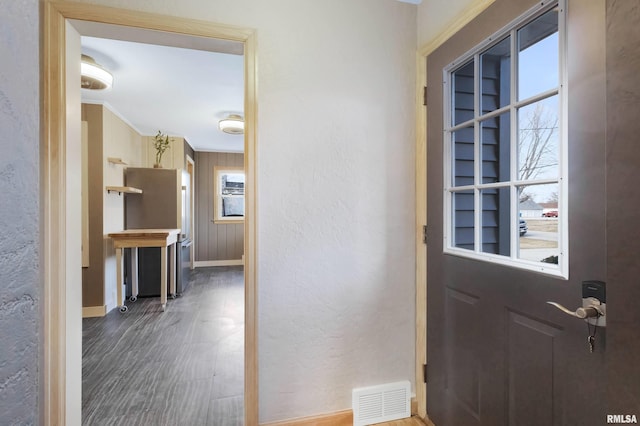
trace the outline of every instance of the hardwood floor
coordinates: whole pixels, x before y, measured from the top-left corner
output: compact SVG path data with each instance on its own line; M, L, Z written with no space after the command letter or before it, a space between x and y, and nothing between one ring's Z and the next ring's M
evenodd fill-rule
M86 426L239 426L243 424L244 324L244 294L243 267L227 267L199 268L191 272L191 284L182 296L168 301L166 311L162 313L158 298L139 298L135 303L127 302L129 309L124 315L115 310L104 317L83 319L82 424ZM419 418L412 418L384 423L377 426L425 426Z
M88 318L83 320L83 402L82 411L83 425L153 425L190 426L203 425L234 426L243 424L244 324L244 287L242 267L197 268L191 274L191 284L182 296L168 301L166 311L162 313L158 298L139 298L135 303L127 302L129 310L125 315L115 310L101 318Z
M375 425L378 426L425 426L425 424L419 417L415 416L410 418L382 423Z

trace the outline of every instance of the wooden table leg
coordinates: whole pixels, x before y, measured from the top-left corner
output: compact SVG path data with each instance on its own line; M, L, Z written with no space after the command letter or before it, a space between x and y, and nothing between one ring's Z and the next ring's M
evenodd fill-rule
M160 294L162 308L163 312L165 310L167 301L167 246L163 246L161 249L161 296Z
M133 303L137 300L137 296L139 291L138 282L138 247L131 247L131 272L132 294L130 299Z
M174 298L176 297L176 247L177 243L175 243L170 245L169 252L169 269L170 291L171 297Z
M122 248L115 248L116 256L116 263L117 285L117 305L121 312L126 312L128 308L124 303L124 297L122 289L123 283L123 263Z

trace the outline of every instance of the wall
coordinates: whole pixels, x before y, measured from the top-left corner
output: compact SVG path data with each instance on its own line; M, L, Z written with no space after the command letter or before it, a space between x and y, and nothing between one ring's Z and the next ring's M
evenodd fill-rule
M351 388L405 379L413 381L415 342L414 175L416 6L391 0L292 0L258 1L186 0L179 3L167 0L89 0L101 4L256 28L258 51L258 234L259 374L260 420L264 422L351 408Z
M103 212L104 218L103 225L104 265L104 294L107 311L117 306L116 286L117 279L116 272L115 251L112 240L107 237L108 233L124 230L124 203L126 198L136 195L119 195L115 193L108 193L104 190L104 186L122 186L124 182L124 170L122 165L112 164L107 161L108 157L120 158L131 167L140 167L142 159L142 138L139 134L107 108L103 106L103 153L102 157L103 171L103 186L100 191L103 196Z
M224 166L243 167L244 155L240 153L195 152L195 159L195 261L200 262L207 261L242 260L244 239L244 224L217 224L213 223L214 215L214 174L213 170L215 166Z
M104 298L103 281L104 277L103 244L103 205L104 201L103 190L103 127L102 106L82 104L81 118L88 124L88 185L89 249L89 266L82 269L82 289L83 307L98 306L104 306Z
M182 169L186 160L184 159L185 153L185 148L189 146L185 139L181 136L169 135L170 141L169 147L167 149L163 154L161 160L161 164L163 168L173 168ZM156 162L156 150L154 146L154 136L142 136L141 167L153 167Z
M193 161L195 157L195 152L189 143L185 138L184 140L183 146L184 156L184 167L182 168L186 169L187 163L187 156L189 156Z
M124 166L107 162L109 157L119 158L132 167L140 166L142 159L142 137L108 108L101 105L82 104L82 119L88 122L89 140L89 222L90 266L83 269L83 307L106 306L108 311L116 306L116 273L115 254L112 242L106 235L111 232L124 230L124 198L131 195L120 195L114 192L108 194L104 186L123 186Z
M455 22L472 9L477 7L481 8L490 4L495 0L449 0L445 2L438 0L423 0L418 7L417 20L417 27L418 47L421 47L433 41L443 32L448 30Z
M41 364L41 341L42 319L40 261L39 180L39 43L39 1L27 0L22 2L0 1L0 57L4 58L0 67L0 152L0 233L0 283L0 332L2 336L0 347L0 411L3 424L37 424L41 404L38 389Z
M608 0L606 4L607 13L606 38L607 55L606 62L607 81L606 106L607 127L606 131L607 159L606 189L607 193L607 226L606 230L607 246L607 354L606 388L607 413L614 414L622 413L640 415L640 365L637 361L637 355L640 351L640 314L637 308L640 297L640 287L638 283L639 266L636 253L640 250L640 235L636 221L640 196L640 176L637 171L640 158L637 141L640 130L640 87L638 83L638 70L640 66L640 9L637 3L624 0Z

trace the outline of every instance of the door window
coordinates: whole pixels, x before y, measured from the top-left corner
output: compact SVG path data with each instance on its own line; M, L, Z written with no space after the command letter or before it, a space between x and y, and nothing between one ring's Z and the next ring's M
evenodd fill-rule
M445 252L567 277L566 139L565 130L566 108L564 74L564 5L562 1L541 3L444 69L445 97L444 126L445 160Z

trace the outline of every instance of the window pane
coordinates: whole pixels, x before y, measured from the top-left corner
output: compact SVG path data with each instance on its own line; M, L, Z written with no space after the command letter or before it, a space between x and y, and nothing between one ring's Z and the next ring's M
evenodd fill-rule
M475 246L474 241L474 232L475 228L474 215L474 191L461 191L452 194L453 206L453 225L454 247L473 250Z
M510 114L507 112L497 116L480 122L481 136L482 183L486 183L505 182L510 180Z
M453 125L460 124L474 118L474 61L472 61L452 73L453 89L452 97L453 99L452 108L452 115Z
M464 128L452 133L453 154L452 176L453 186L474 185L474 131L473 127Z
M559 133L558 129L559 121L558 96L554 96L521 108L518 112L518 175L520 180L526 180L548 178L557 178L559 171Z
M481 115L505 106L510 103L510 75L511 57L510 50L511 38L508 37L481 55L481 63L482 67L481 72Z
M524 221L525 227L521 223L518 255L520 259L557 264L559 251L558 240L559 231L558 226L558 184L547 184L543 185L532 185L518 188L520 200L519 205L519 216L520 222Z
M510 232L512 224L510 217L510 187L498 188L486 189L481 191L482 211L482 252L510 256Z
M518 99L522 100L542 92L558 87L559 77L559 59L558 14L555 10L551 10L527 25L518 31Z

